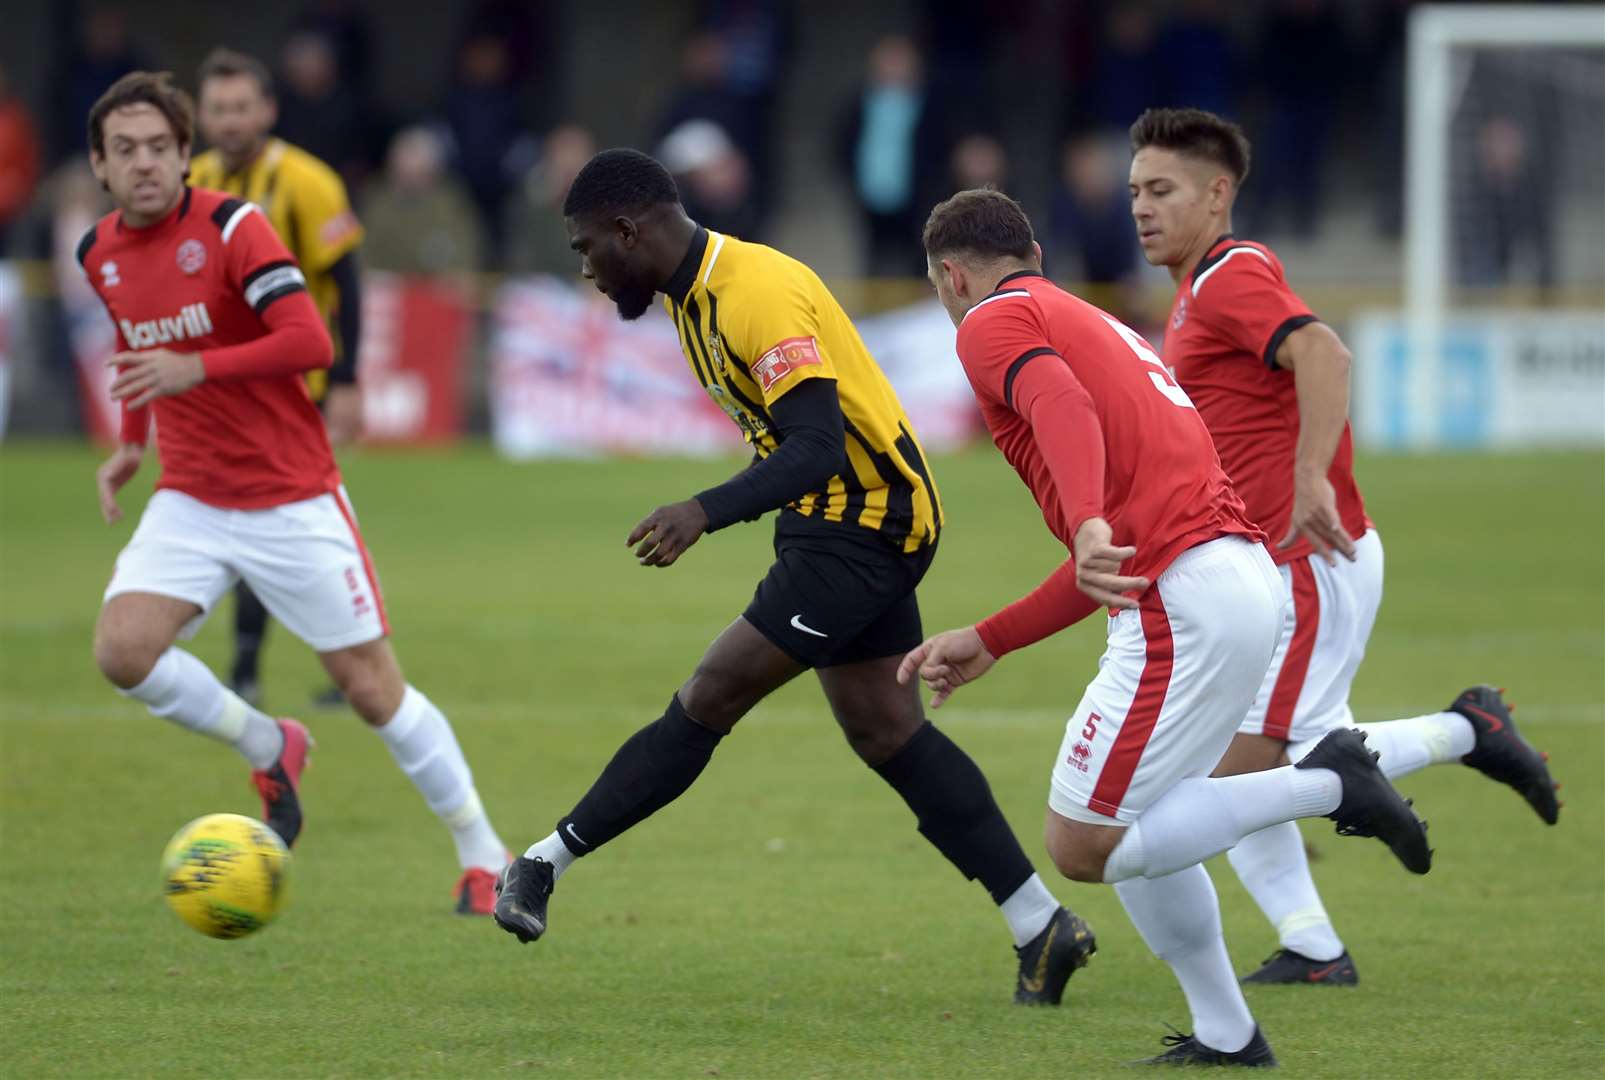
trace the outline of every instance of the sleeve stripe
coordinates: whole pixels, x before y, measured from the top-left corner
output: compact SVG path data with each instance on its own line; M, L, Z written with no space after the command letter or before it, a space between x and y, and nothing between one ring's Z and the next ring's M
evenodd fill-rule
M259 313L271 299L275 299L286 292L305 288L305 279L300 270L293 266L281 266L259 276L245 287L244 294L247 303Z
M245 216L257 209L255 203L245 202L238 207L226 221L222 228L222 242L226 245L230 240L234 232Z
M272 271L288 267L296 267L292 259L280 259L262 264L245 276L242 283L242 287L248 289L262 276Z
M1010 365L1005 376L1003 388L1004 403L1013 410L1012 392L1015 381L1020 372L1031 359L1043 355L1060 356L1055 350L1049 347L1038 347L1027 351L1021 355Z
M252 306L259 316L276 300L293 293L306 291L304 284L292 283L283 286L261 297L257 303Z
M982 307L995 301L1018 296L1030 297L1030 293L1023 289L1014 289L995 293L985 298L972 307L965 315L965 319Z
M1196 298L1203 284L1235 255L1246 252L1256 255L1269 265L1269 259L1257 249L1252 247L1243 246L1232 248L1223 253L1215 263L1192 283L1192 295Z
M1313 314L1303 314L1288 318L1278 326L1270 338L1263 355L1265 366L1272 370L1277 369L1276 355L1286 338L1294 332L1306 325L1319 321Z

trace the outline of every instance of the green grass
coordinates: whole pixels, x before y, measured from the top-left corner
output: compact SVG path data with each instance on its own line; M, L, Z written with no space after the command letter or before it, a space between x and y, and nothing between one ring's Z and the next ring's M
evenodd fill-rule
M183 734L116 696L94 672L89 641L101 589L134 519L108 530L96 518L88 450L9 444L0 453L0 1066L4 1075L872 1077L1117 1075L1187 1011L1167 970L1146 951L1107 888L1053 884L1100 932L1101 952L1056 1011L1012 1008L1009 938L983 895L925 846L900 802L845 749L814 686L801 679L750 716L691 793L566 876L554 902L552 935L534 948L449 912L451 845L374 738L349 713L310 716L320 745L303 791L310 822L294 861L291 909L264 934L231 944L199 938L163 909L156 858L176 827L206 811L256 812L243 765L231 751ZM1605 520L1605 469L1598 454L1365 460L1360 474L1388 547L1389 591L1354 700L1364 720L1436 710L1473 680L1509 685L1529 736L1552 752L1568 804L1560 827L1547 831L1512 794L1459 767L1434 768L1402 782L1431 822L1439 862L1427 878L1405 875L1375 841L1335 839L1326 823L1309 824L1323 894L1363 973L1358 991L1256 987L1249 999L1291 1076L1598 1076L1605 1056ZM708 538L669 572L637 569L621 542L640 515L728 473L727 462L505 463L471 448L452 455L358 455L345 470L386 587L397 647L410 678L450 713L505 839L521 847L550 830L626 734L655 717L713 634L742 609L768 558L766 525ZM1088 624L1008 660L939 716L979 761L1037 864L1047 777L1065 718L1093 670L1102 627ZM1034 584L1058 556L1024 490L992 453L937 461L952 524L921 598L931 630L977 618ZM1235 963L1245 968L1275 947L1273 935L1223 862L1213 864ZM266 660L270 705L297 713L322 676L304 647L276 629ZM223 664L229 642L220 618L193 645L207 663Z

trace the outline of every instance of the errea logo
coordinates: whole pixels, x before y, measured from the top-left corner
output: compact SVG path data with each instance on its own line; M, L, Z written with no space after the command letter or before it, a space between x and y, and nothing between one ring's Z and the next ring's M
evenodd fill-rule
M184 306L177 315L134 323L126 319L118 320L125 341L130 349L142 349L174 341L205 336L213 333L214 327L204 301Z

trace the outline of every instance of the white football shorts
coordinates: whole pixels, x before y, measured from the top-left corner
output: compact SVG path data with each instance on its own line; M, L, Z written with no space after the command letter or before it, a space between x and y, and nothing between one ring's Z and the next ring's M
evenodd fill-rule
M1049 807L1063 818L1101 825L1129 824L1181 779L1209 775L1228 747L1266 674L1290 600L1265 546L1233 536L1215 539L1185 551L1161 574L1135 610L1122 610L1108 620L1108 643L1097 672L1069 722L1051 778Z
M1316 739L1336 727L1354 725L1349 703L1351 686L1362 660L1382 599L1384 558L1381 540L1373 528L1356 540L1356 560L1351 562L1339 556L1334 567L1315 554L1278 567L1293 600L1285 616L1283 632L1264 682L1240 729L1243 733L1263 735L1294 742Z
M243 578L277 620L317 652L327 652L386 637L389 628L377 577L343 486L332 493L261 510L238 510L215 507L175 490L158 490L151 498L129 543L121 550L103 600L129 592L153 593L193 602L203 610L179 635L192 638L223 595Z

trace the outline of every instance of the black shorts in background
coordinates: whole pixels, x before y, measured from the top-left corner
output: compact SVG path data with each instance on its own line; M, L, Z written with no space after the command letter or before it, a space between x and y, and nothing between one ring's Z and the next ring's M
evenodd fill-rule
M899 552L873 536L828 535L821 530L790 536L783 527L777 529L775 540L776 561L760 583L743 617L786 654L805 666L821 668L905 654L924 640L915 591L935 556L935 541L913 554Z

